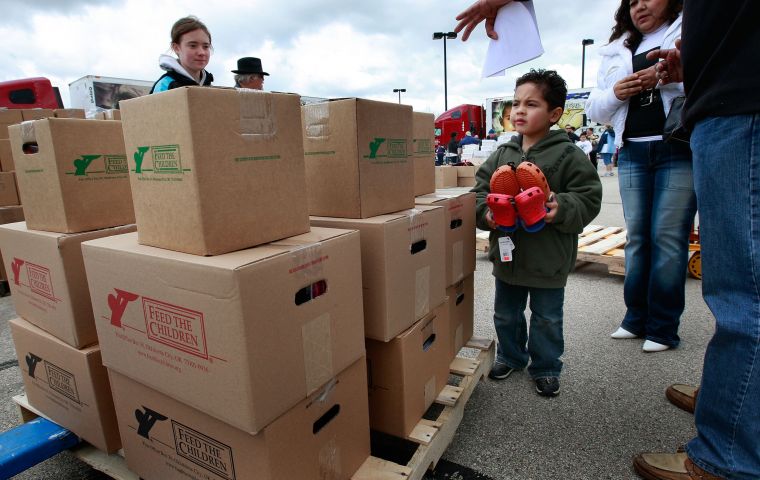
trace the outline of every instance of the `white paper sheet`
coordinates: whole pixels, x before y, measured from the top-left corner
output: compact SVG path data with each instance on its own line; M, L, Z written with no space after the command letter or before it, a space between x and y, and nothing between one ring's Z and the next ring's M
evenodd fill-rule
M493 76L504 75L506 69L536 58L544 53L538 29L534 7L532 1L525 2L511 2L500 9L495 20L494 28L498 35L498 40L490 40L482 75L484 78Z

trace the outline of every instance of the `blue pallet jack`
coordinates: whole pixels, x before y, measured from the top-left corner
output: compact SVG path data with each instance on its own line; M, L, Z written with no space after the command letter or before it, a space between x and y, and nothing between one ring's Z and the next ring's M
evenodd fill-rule
M63 451L79 444L80 440L77 436L68 430L46 419L40 417L0 434L0 479L7 479L41 462L50 458Z

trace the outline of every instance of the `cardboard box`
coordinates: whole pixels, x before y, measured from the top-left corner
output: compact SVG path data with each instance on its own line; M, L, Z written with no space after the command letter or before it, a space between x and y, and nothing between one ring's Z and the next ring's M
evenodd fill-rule
M135 225L117 227L76 234L67 234L30 230L23 221L0 226L0 249L4 258L16 312L26 320L76 348L81 348L98 342L80 244L88 240L135 231Z
M200 255L217 255L308 232L308 209L305 196L306 186L301 130L299 97L295 95L266 93L251 90L187 87L121 102L125 141L130 164L131 180L140 243Z
M73 118L84 119L86 118L85 111L82 109L68 108L70 109L58 109L54 110L54 117L59 118Z
M0 141L9 139L8 128L11 125L23 122L23 117L20 109L10 109L0 108ZM2 153L2 149L0 147L0 154ZM2 145L1 141L0 145Z
M312 226L356 229L360 231L365 337L383 341L389 341L429 313L431 309L443 301L445 294L445 280L443 222L444 213L441 207L424 207L365 219L351 219L320 217L311 217Z
M204 257L139 245L136 233L85 243L83 249L104 364L109 368L140 381L150 387L247 432L256 433L364 355L359 234L352 230L314 229L310 233L254 248L214 257Z
M413 112L413 140L412 155L414 167L414 195L417 196L435 192L435 151L434 147L435 135L434 117L433 114L417 112Z
M405 105L351 98L302 106L303 130L303 141L306 158L306 173L308 181L309 214L331 217L356 218L366 218L413 207L414 187L414 169L410 158L412 134L412 107Z
M30 229L72 233L96 230L135 222L124 147L120 122L93 122L85 120L49 118L10 127L11 146L18 169L16 173L20 197L24 207L27 224ZM35 153L24 153L23 144L36 143L39 150Z
M435 166L435 185L436 189L448 188L457 187L457 172L455 168L450 166Z
M0 172L0 207L5 206L15 206L20 204L19 198L16 186L15 172Z
M30 405L41 412L49 419L66 428L96 447L107 452L114 452L121 448L121 444L107 372L101 363L100 348L96 345L78 350L20 318L15 318L9 322L27 397Z
M476 183L475 178L475 174L477 167L471 165L469 166L457 166L453 167L457 170L457 187L473 187Z
M389 342L382 342L366 339L368 369L370 420L371 428L406 439L447 383L449 376L450 357L449 322L449 307L447 299L427 316Z
M458 283L447 288L447 295L449 299L450 339L451 346L450 359L455 358L459 352L470 340L473 336L474 330L474 274L470 274Z
M23 210L21 206L11 206L7 207L0 207L0 224L4 224L18 222L24 220ZM8 279L6 272L4 263L0 254L0 281L7 281Z
M113 371L110 373L127 466L141 478L160 479L183 478L197 480L270 480L291 479L306 480L349 479L370 455L365 358L361 357L326 386L289 410L256 435L250 435Z
M0 171L7 172L14 171L15 169L11 147L10 140L6 139L0 139ZM6 129L7 132L7 126Z
M21 110L23 120L26 121L38 120L55 116L54 115L54 111L51 109L38 108L34 109L25 109Z
M475 271L475 194L470 192L464 193L451 193L439 191L435 193L414 198L417 205L434 206L441 206L444 210L445 248L445 277L447 286L453 285Z

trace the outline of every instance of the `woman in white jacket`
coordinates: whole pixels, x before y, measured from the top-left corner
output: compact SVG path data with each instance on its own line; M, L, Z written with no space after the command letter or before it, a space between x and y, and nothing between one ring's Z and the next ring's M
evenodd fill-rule
M647 352L661 351L679 345L678 328L685 301L684 289L688 254L688 235L697 209L692 179L691 153L687 144L671 145L661 140L664 122L674 97L683 94L683 84L658 85L654 70L655 60L646 60L646 53L657 48L672 48L681 31L682 0L621 0L609 44L601 48L602 63L598 75L597 84L586 105L586 113L593 121L614 125L615 145L619 147L618 168L619 182L629 242L625 246L626 268L624 295L627 311L620 328L611 335L616 339L645 337L643 350Z

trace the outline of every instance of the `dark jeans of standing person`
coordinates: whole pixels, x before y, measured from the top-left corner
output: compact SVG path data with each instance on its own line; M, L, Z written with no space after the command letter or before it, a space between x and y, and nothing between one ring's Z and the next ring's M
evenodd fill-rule
M628 331L660 344L674 347L679 344L678 327L685 303L685 280L687 271L689 234L696 210L696 200L693 184L691 153L688 145L671 145L662 141L640 142L627 141L619 153L618 175L628 239L625 249L625 264L624 297L627 310L621 326Z
M517 370L523 369L527 366L531 378L550 377L559 377L562 369L561 357L564 351L563 328L563 316L564 288L533 288L508 284L496 278L494 317L495 330L498 338L497 361ZM529 296L531 313L529 330L525 312Z
M716 319L716 328L705 354L703 374L695 411L697 437L686 445L687 456L697 465L710 473L729 479L760 479L760 138L760 114L709 118L698 123L690 137L694 152L694 178L700 213L700 239L702 255L703 297Z

